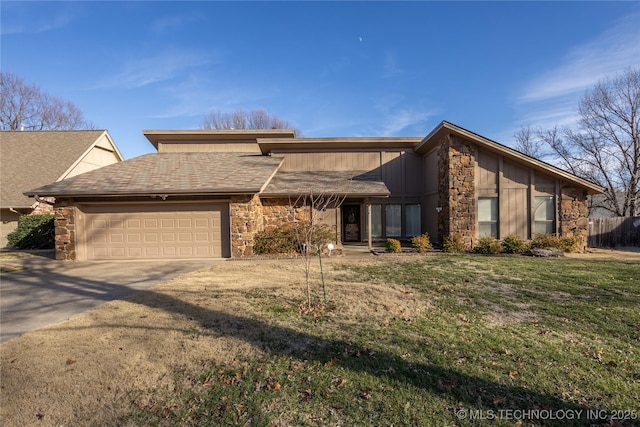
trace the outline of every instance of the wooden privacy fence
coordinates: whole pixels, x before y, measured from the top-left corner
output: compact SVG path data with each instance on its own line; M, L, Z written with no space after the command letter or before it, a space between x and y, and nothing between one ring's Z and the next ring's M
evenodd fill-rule
M640 217L617 217L613 218L590 218L588 229L588 247L615 247L640 246Z

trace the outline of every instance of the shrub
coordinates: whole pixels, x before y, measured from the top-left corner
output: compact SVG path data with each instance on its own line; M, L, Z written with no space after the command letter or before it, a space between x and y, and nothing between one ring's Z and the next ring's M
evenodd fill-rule
M465 251L465 246L463 238L460 234L454 233L456 234L451 234L445 237L443 243L443 251L449 253L461 253Z
M10 246L19 249L53 249L55 245L55 235L54 214L46 214L44 215L24 215L20 217L17 229L7 235L7 239Z
M530 249L537 249L552 248L561 250L563 252L577 252L580 248L580 240L576 237L572 237L566 236L562 237L558 237L548 234L538 234L532 240L530 244Z
M391 253L400 253L402 252L401 245L400 241L396 239L390 238L386 240L385 248L386 252Z
M502 251L505 253L516 254L520 254L524 253L529 249L529 245L520 237L515 235L511 235L504 238L501 244L502 246Z
M412 247L416 252L423 253L427 252L429 250L433 249L428 232L418 236L413 237L411 241Z
M536 234L530 243L530 249L547 248L557 248L558 242L556 237L552 235L548 234Z
M559 249L566 253L577 252L580 250L580 239L576 237L563 236L559 238Z
M501 246L500 242L496 239L490 236L487 236L479 238L473 250L473 252L481 254L498 254L501 250Z
M288 223L256 233L254 244L254 251L258 254L282 254L300 252L304 249L311 226L310 222L304 221L305 222ZM324 245L334 240L334 234L328 226L324 224L314 224L309 243L315 247Z

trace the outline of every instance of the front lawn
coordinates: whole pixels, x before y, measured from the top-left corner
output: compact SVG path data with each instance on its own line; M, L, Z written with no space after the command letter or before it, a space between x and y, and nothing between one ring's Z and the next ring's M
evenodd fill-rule
M628 419L621 426L639 425L640 376L640 262L624 261L437 255L418 257L386 257L364 262L326 262L328 304L325 310L301 310L303 292L281 293L276 288L248 287L236 296L246 303L245 311L224 316L225 333L261 349L260 356L238 357L226 363L205 363L201 372L176 372L175 387L145 391L144 398L133 399L134 408L119 421L139 425L364 426L413 426L616 425L605 417L612 414ZM204 324L205 311L190 314L202 326L194 335L207 331L216 336L218 324ZM316 283L318 302L323 293Z

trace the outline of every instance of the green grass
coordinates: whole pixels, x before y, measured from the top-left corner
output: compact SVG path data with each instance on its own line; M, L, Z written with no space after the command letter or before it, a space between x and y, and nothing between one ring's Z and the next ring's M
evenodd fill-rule
M367 266L345 265L339 272L341 281L403 286L430 302L430 309L420 315L391 319L383 325L373 322L366 328L340 324L340 316L299 316L295 302L266 298L261 306L258 291L251 299L259 308L257 318L246 319L243 327L262 329L261 341L254 344L263 347L268 355L260 360L243 360L229 366L208 366L202 374L182 374L184 386L155 394L156 399L137 408L128 420L141 425L360 426L519 426L514 410L552 410L556 417L565 413L579 419L569 420L540 419L525 416L523 425L605 425L603 420L586 417L597 410L626 411L629 418L640 416L640 264L636 262L437 255L405 261L395 258ZM467 411L487 417L492 420L471 420ZM622 426L639 425L638 420L629 419Z

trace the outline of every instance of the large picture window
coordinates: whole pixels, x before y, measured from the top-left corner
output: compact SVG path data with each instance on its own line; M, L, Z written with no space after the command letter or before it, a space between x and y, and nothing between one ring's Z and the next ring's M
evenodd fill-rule
M534 223L534 230L535 234L553 234L555 231L555 206L553 196L535 196Z
M405 218L406 236L411 237L420 235L421 229L421 208L420 204L409 204L405 206Z
M498 237L498 197L484 197L478 199L478 236L483 237L488 236L496 238Z
M382 237L382 205L378 204L371 204L371 224L372 228L371 233L372 237L377 238ZM368 228L368 223L366 225Z
M397 237L401 236L401 204L390 204L385 206L385 229L387 237Z

